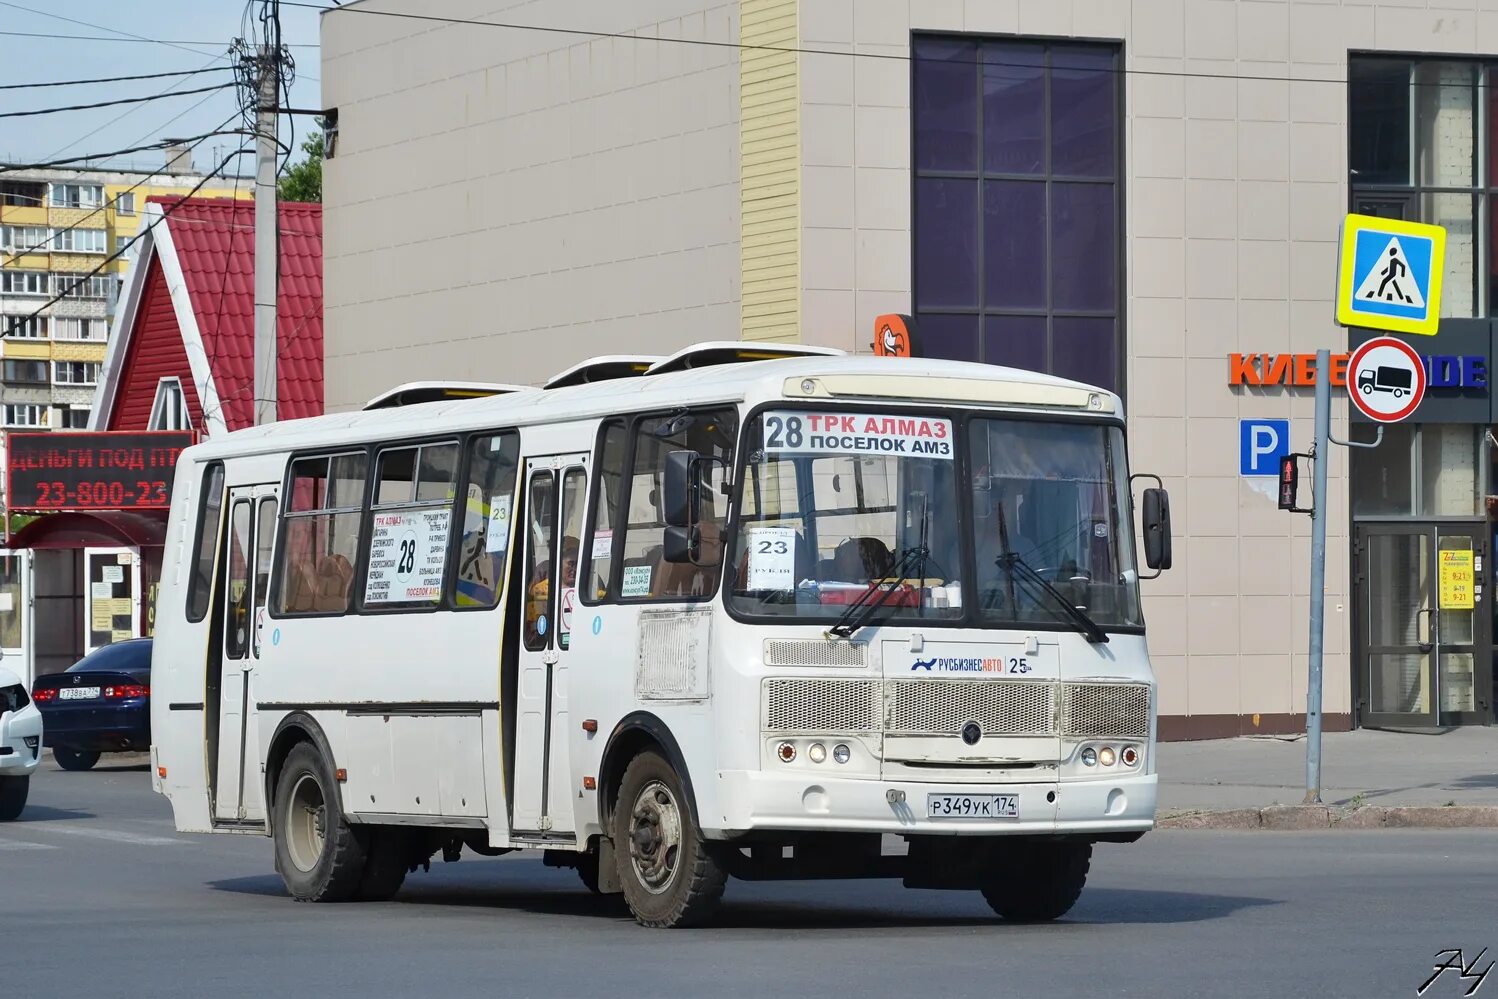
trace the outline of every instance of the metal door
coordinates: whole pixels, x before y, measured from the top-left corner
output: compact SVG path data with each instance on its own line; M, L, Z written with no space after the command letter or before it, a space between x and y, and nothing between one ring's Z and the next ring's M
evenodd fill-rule
M571 783L567 746L567 661L571 640L572 613L576 603L576 576L585 505L586 455L527 458L524 483L520 648L514 710L515 734L512 827L516 833L566 836L575 830L570 791Z
M1356 596L1360 618L1358 651L1361 723L1369 727L1425 727L1486 721L1490 714L1491 627L1482 580L1488 557L1488 546L1482 524L1359 524L1357 542L1358 563Z
M277 514L277 486L236 487L229 491L228 531L224 535L221 565L224 576L221 605L223 638L218 710L219 715L214 819L227 822L263 820L265 811L257 757L258 727L252 692L253 673L260 657L261 630L267 593Z

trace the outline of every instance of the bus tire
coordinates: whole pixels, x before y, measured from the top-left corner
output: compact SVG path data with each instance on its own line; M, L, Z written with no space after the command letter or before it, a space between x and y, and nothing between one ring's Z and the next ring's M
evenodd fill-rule
M0 776L0 821L9 821L18 819L28 799L30 774L23 776Z
M344 818L338 788L328 763L311 743L303 742L291 748L282 767L276 787L273 833L277 869L293 899L303 902L341 902L359 898L369 857L364 841Z
M396 827L367 827L363 832L367 845L367 857L359 888L358 896L361 901L388 901L395 896L402 886L408 869L411 851L410 836L406 830Z
M727 874L710 855L680 777L660 753L648 749L633 758L624 772L612 818L616 865L626 902L638 922L647 927L672 928L702 925L712 916L721 901Z
M1058 919L1071 909L1081 894L1089 871L1092 848L1090 843L1050 842L1032 844L1009 855L1001 869L982 889L983 896L993 910L1008 922L1042 922Z
M70 771L87 771L94 767L102 755L97 751L74 750L63 746L53 746L54 759L63 770Z

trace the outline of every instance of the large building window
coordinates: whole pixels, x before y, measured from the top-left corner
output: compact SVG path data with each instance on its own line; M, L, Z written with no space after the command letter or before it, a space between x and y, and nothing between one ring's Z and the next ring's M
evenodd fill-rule
M1493 217L1492 196L1498 189L1493 110L1498 112L1498 99L1490 91L1498 65L1468 61L1392 59L1354 55L1349 64L1349 162L1353 210L1359 213L1439 224L1448 229L1441 316L1461 319L1498 313L1498 281L1494 277L1491 248L1498 219Z
M916 36L913 82L914 200L913 230L914 304L926 355L1008 365L1055 374L1115 389L1121 387L1124 361L1120 269L1122 209L1119 185L1122 122L1118 48L1114 45Z

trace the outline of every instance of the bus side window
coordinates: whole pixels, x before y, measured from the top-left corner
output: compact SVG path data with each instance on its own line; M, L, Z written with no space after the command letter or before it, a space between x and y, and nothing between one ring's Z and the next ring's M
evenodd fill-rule
M632 460L625 481L626 491L621 507L627 514L622 541L616 528L613 539L614 556L623 559L619 591L611 595L623 600L666 599L704 599L716 593L722 553L722 532L726 515L726 499L718 488L722 481L721 472L714 468L703 491L699 525L701 532L701 565L666 563L662 557L665 527L660 493L667 453L684 449L731 464L736 422L732 410L677 412L635 421Z
M274 605L278 615L313 614L342 614L348 611L355 562L360 556L359 541L367 457L362 451L331 456L300 458L293 463L283 514L283 530L274 583L276 595Z
M187 616L190 621L200 622L207 613L211 597L215 557L224 491L224 469L221 463L215 462L207 467L204 473L196 530L196 543L188 585Z
M459 492L461 524L456 569L450 582L453 604L457 608L491 608L498 603L510 540L513 519L511 515L518 461L518 435L511 433L474 436L469 442L465 480Z
M604 425L597 463L598 475L592 534L588 546L581 554L583 559L582 578L589 584L581 587L584 603L594 603L607 597L612 583L614 536L618 521L618 506L623 486L624 467L626 460L626 435L623 420L610 420Z

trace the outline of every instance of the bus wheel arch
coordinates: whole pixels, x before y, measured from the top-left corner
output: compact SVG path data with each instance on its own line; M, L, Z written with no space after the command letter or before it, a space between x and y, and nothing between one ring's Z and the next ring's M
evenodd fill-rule
M310 742L336 772L336 762L328 741L321 727L314 718L303 712L297 711L289 714L279 723L272 737L266 759L264 783L268 834L273 827L277 782L288 756L297 743Z
M653 714L645 711L637 711L623 717L611 732L602 755L598 780L599 823L606 836L611 827L613 809L626 771L631 761L642 752L654 750L662 755L679 775L688 803L694 814L699 814L691 775L677 740L663 721Z

